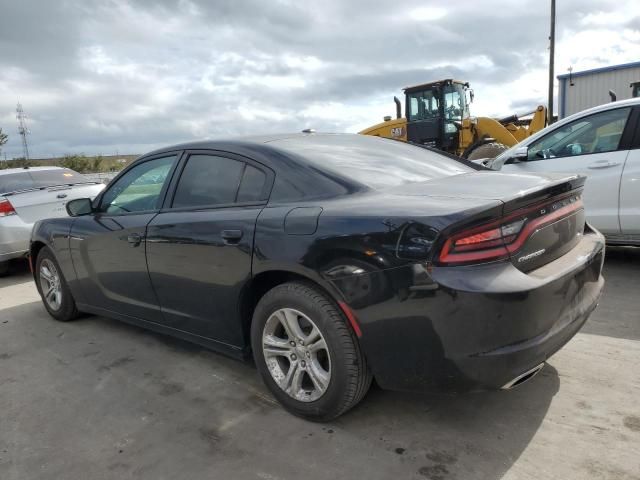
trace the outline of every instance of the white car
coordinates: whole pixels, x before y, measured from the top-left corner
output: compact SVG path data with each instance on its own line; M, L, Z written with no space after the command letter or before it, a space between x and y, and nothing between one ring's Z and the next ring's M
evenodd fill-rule
M42 219L68 215L65 206L68 201L77 198L94 198L105 186L101 183L89 181L85 176L69 169L57 167L30 167L0 170L0 276L9 272L9 260L25 256L29 248L30 233L35 222Z
M604 234L609 244L640 245L640 97L628 100L613 102L583 111L566 118L546 128L506 151L497 157L483 162L488 167L497 170L520 173L555 172L580 173L588 177L583 196L588 221Z

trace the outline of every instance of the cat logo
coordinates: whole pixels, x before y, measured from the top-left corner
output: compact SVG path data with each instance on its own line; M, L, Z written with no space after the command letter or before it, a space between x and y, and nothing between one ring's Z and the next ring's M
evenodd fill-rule
M391 137L394 138L402 137L405 135L405 131L404 127L392 127L391 130Z

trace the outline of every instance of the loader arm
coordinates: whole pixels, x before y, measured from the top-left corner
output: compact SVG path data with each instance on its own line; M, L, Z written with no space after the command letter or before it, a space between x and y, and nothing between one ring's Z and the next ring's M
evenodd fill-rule
M495 139L496 142L510 147L519 142L514 135L510 132L503 125L493 118L483 117L476 117L476 124L477 138L484 138L489 137Z

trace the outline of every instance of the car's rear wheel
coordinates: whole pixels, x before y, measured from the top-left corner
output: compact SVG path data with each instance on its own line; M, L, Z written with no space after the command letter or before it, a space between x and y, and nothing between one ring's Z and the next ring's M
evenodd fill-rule
M10 270L10 262L8 261L3 261L5 262L0 262L0 277L6 276L9 274Z
M38 254L36 264L36 284L44 305L49 314L58 321L68 321L74 319L78 316L78 312L75 302L60 268L52 252L48 247L43 247Z
M372 378L356 338L341 312L323 292L308 284L293 282L277 286L262 297L255 309L251 331L252 346L257 367L267 387L286 409L296 415L315 421L326 421L337 417L356 405L368 391Z

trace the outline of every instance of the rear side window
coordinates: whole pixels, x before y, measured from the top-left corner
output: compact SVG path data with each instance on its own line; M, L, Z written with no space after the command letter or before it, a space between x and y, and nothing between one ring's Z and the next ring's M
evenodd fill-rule
M281 175L277 175L274 184L270 199L273 202L282 202L299 200L305 197L305 192L301 186L296 184L295 183L281 177Z
M234 203L239 186L245 163L224 157L209 155L192 155L188 159L177 186L172 206L174 208L218 205Z
M237 203L263 200L264 198L263 193L267 176L260 170L247 164L245 169L238 193L237 198Z

